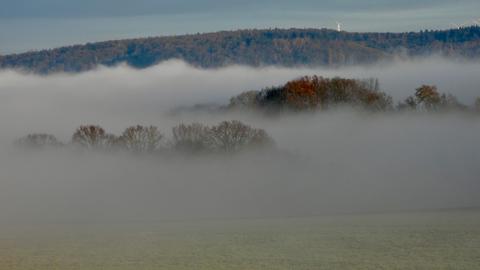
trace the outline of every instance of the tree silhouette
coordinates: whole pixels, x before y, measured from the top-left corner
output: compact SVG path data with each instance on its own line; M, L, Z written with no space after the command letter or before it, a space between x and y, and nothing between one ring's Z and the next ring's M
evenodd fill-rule
M23 147L32 148L40 148L55 147L59 147L63 145L54 135L48 134L37 133L33 134L30 134L16 141L16 145Z
M87 149L105 149L109 148L112 144L114 140L114 136L106 133L102 127L95 125L85 125L79 127L75 132L72 137L72 143Z
M441 100L440 94L438 93L437 88L436 86L432 85L424 85L416 89L415 95L417 102L417 104L422 105L424 110L428 111L437 110L439 107Z
M188 125L182 124L172 128L173 142L173 146L176 150L196 153L200 152L211 151L213 150L214 144L211 128L202 124L198 123L193 123Z
M245 92L231 99L229 108L242 108L250 106L266 110L277 109L289 109L297 111L320 109L324 110L334 106L347 105L374 111L386 111L392 108L392 98L383 92L379 91L379 84L377 79L359 80L339 78L328 79L316 76L306 76L288 82L283 86L264 89L260 91L251 91Z
M161 141L164 137L156 126L142 126L138 125L136 126L128 127L122 134L119 139L119 144L126 148L127 150L138 153L151 153L155 151L159 148Z
M225 121L211 128L215 149L221 152L231 153L232 152L237 152L246 148L268 146L274 142L263 129L255 129L238 121L234 120L232 121Z

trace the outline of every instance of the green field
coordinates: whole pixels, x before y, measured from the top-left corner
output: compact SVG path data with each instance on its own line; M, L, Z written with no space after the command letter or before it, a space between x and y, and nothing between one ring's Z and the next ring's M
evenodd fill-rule
M109 224L67 224L44 226L5 226L0 235L0 270L31 269L39 270L64 269L203 269L207 270L224 269L433 269L480 269L480 210L450 211L357 215L343 215L309 218L224 220Z

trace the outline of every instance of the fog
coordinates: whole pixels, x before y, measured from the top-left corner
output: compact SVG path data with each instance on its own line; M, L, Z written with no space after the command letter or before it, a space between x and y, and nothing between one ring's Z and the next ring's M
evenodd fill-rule
M451 62L438 58L366 67L355 67L331 70L323 69L251 68L237 66L215 70L199 70L178 61L170 61L145 70L134 70L125 66L106 68L75 75L62 74L39 76L7 71L0 73L0 223L19 222L70 222L157 220L179 219L305 216L340 213L480 207L480 118L459 114L389 114L379 115L340 110L310 114L286 115L272 118L254 114L193 112L171 114L172 109L199 104L226 104L231 96L247 90L282 84L301 75L343 76L356 78L379 77L382 89L398 101L413 93L415 88L423 84L436 84L441 92L450 92L469 105L480 92L480 63ZM75 128L82 124L99 124L110 132L118 134L132 124L157 125L168 138L172 125L197 121L208 124L237 119L255 127L265 129L276 142L277 151L244 153L231 156L197 156L193 157L143 156L107 153L78 153L65 149L28 152L13 148L12 141L31 132L51 133L67 143Z

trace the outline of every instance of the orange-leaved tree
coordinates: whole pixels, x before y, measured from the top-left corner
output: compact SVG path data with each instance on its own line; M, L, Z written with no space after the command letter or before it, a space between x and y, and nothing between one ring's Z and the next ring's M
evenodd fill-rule
M416 89L415 96L418 104L422 106L424 110L428 111L437 110L439 107L441 100L441 98L436 86L432 85L424 85Z

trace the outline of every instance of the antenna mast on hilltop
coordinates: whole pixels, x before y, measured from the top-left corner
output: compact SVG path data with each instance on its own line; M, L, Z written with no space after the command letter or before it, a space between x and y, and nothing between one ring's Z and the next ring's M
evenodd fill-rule
M461 27L461 26L455 23L451 23L450 26L454 27L456 29L460 29Z
M454 28L459 30L460 29L467 27L467 23L461 24L451 23L450 25L454 27Z
M472 24L469 22L461 24L451 23L450 22L450 26L452 26L457 29L460 29L465 28L469 26L480 26L480 18L476 19L473 19L471 22Z
M342 28L343 24L342 23L337 21L336 23L337 25L337 31L340 32L342 31Z

